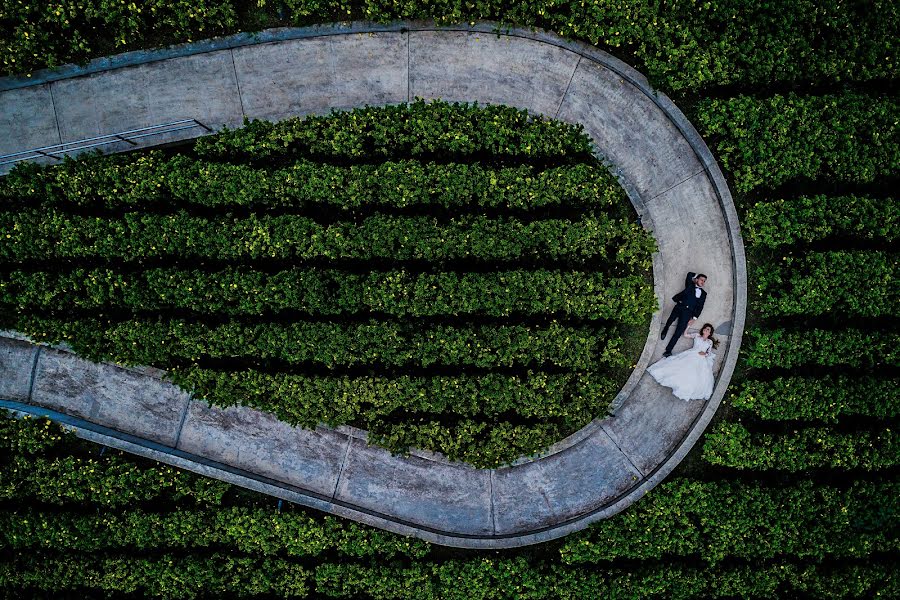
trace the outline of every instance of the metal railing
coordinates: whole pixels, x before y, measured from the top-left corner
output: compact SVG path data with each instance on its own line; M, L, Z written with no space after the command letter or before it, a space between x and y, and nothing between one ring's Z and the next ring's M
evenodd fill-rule
M45 157L62 160L60 155L118 142L125 142L133 146L138 146L134 140L155 135L159 135L199 127L209 132L213 132L211 128L195 119L185 119L177 121L89 138L2 155L0 155L0 165L9 164L25 160L30 160Z

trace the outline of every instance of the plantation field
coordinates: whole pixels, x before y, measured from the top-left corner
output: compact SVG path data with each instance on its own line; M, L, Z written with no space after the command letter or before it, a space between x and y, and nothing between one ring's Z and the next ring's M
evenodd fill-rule
M900 167L900 102L896 90L898 3L791 2L553 3L349 3L290 0L254 8L228 3L153 2L139 15L133 9L55 14L49 5L14 5L2 20L5 69L12 73L130 48L273 24L323 22L349 15L383 19L424 17L446 22L488 18L547 28L592 43L627 60L677 101L719 159L735 197L748 256L749 311L741 358L719 415L697 447L672 476L624 512L565 539L512 551L453 551L311 511L71 438L44 421L4 419L0 428L0 597L58 598L334 597L339 598L900 598L900 548L898 399L897 174ZM22 169L0 182L3 323L46 339L67 339L93 358L164 363L179 381L221 403L241 399L295 423L354 422L383 435L382 444L434 446L457 458L495 463L540 447L597 413L593 398L613 395L630 364L598 363L604 349L630 346L624 331L647 331L643 321L610 312L603 295L575 293L595 285L645 285L647 241L617 207L624 205L618 185L590 163L582 137L564 126L531 133L545 141L523 154L521 139L475 134L459 146L410 132L389 148L376 145L382 132L372 119L341 144L315 127L349 127L338 117L276 126L262 123L199 143L191 154L159 153L74 163L57 170ZM259 339L267 365L244 364L238 377L197 355L198 340L212 340L223 357L248 346L240 337ZM347 402L330 414L309 398L373 396L375 389L385 404ZM449 354L428 344L452 338L459 373L428 372ZM265 322L243 323L261 306L238 290L247 282L273 307ZM346 369L386 353L389 359L374 373ZM340 363L320 343L329 340L365 340L366 344L336 344ZM320 337L309 347L283 344L300 332ZM420 421L397 419L412 394ZM495 344L488 356L463 350L473 342ZM484 289L498 290L504 276L502 301L486 303ZM537 280L556 295L528 297ZM366 277L353 266L391 264ZM539 317L558 310L573 314L567 322ZM440 152L469 157L429 164ZM283 153L285 126L296 143ZM461 264L493 266L459 273ZM174 198L184 209L162 211ZM530 366L539 351L545 370ZM463 284L478 293L455 296ZM463 315L484 314L484 326ZM340 319L352 311L366 320Z
M260 123L200 140L186 152L141 154L74 161L55 169L22 168L3 181L4 267L0 280L3 326L42 340L68 343L83 357L163 368L183 388L217 406L244 404L272 412L285 422L310 428L351 424L370 431L370 440L402 453L415 446L483 467L496 466L542 450L602 415L637 361L656 302L649 271L655 242L641 227L617 181L592 155L589 140L574 126L533 118L515 109L418 102L410 106L369 109L273 124Z

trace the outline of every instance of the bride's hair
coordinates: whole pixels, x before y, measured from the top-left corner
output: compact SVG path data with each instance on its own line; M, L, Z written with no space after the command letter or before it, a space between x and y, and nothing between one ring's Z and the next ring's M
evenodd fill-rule
M706 328L710 328L710 333L709 338L712 342L712 348L717 349L720 341L713 337L715 330L712 324L706 323L701 327L700 331L701 337L703 332Z

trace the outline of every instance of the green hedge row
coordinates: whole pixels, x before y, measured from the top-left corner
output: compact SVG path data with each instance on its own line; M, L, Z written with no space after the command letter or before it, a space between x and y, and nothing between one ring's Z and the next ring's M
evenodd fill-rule
M812 3L806 0L764 4L735 0L697 5L691 2L656 3L644 1L625 4L604 0L587 4L570 0L550 4L489 0L471 4L454 0L397 3L387 0L281 0L265 3L245 14L243 7L229 1L220 4L154 1L148 5L109 5L92 2L53 4L25 3L11 6L0 31L4 43L0 68L4 74L20 73L127 49L142 48L151 43L176 43L240 29L255 30L266 24L285 24L274 16L279 14L295 25L362 18L385 22L401 19L423 19L445 24L488 20L544 28L634 57L651 79L668 90L683 91L696 90L717 85L859 81L896 76L898 65L894 25L900 17L895 3L884 0L850 4L834 0ZM152 41L145 33L154 31Z
M24 316L13 322L13 328L40 342L67 342L83 357L120 363L163 367L179 362L192 362L204 357L227 359L242 358L253 361L277 360L292 363L312 363L325 368L379 364L398 367L465 366L480 368L553 366L566 369L592 371L601 365L628 366L629 360L621 353L621 337L605 328L568 327L554 321L545 326L450 326L381 322L346 324L324 322L280 324L247 324L231 322L220 325L208 325L182 320L159 321L141 320L110 322L93 319L69 320Z
M544 160L548 159L580 162L592 159L592 146L581 125L568 124L505 105L483 105L435 100L427 102L418 98L414 102L388 106L357 108L328 115L291 118L276 123L254 120L237 129L224 130L216 135L198 139L194 149L201 158L235 160L240 162L284 156L297 157L313 156L319 159L388 160L399 158L474 158Z
M0 247L0 258L12 261L95 258L140 261L162 257L237 261L257 259L383 259L436 261L458 259L501 260L534 259L564 259L581 263L590 260L602 265L622 265L628 269L649 269L656 245L651 235L635 223L603 216L587 215L577 220L551 219L525 221L511 217L462 216L445 223L430 217L374 215L357 222L318 223L309 218L295 215L206 218L180 212L168 215L129 213L120 218L91 217L66 214L52 209L43 211L0 212L0 229L8 236Z
M277 559L235 556L222 551L201 556L163 555L144 557L127 556L116 557L75 554L19 554L12 560L0 562L0 590L11 587L36 589L49 593L75 589L98 591L107 594L139 594L145 597L168 599L183 599L206 598L212 593L223 597L246 597L258 594L271 594L284 598L306 598L310 593L312 573L309 569L293 562Z
M596 410L596 398L603 397L613 390L615 383L601 375L568 373L554 374L531 372L521 376L496 374L422 377L401 376L388 378L374 376L338 377L272 374L254 370L221 371L193 367L172 370L172 377L179 385L195 390L195 395L220 406L242 403L278 413L282 420L312 428L323 423L334 426L365 418L374 418L403 410L425 413L467 416L499 416L505 413L514 413L529 419L557 419L579 422Z
M891 243L897 240L900 233L900 203L894 198L875 198L860 196L818 196L805 196L791 200L783 199L756 203L748 209L742 221L742 231L749 246L760 248L775 248L779 246L814 242L833 239L843 239Z
M633 52L642 70L657 84L674 91L689 91L729 84L769 86L774 82L860 81L897 75L898 63L895 29L890 25L900 19L900 12L894 3L883 0L862 4L849 4L836 0L817 2L798 0L774 3L756 3L745 0L728 0L706 3L686 1L659 3L646 0L624 3L608 0L587 3L574 0L558 0L554 3L489 0L469 4L458 0L394 2L390 0L365 0L365 16L371 19L389 21L400 18L435 19L442 23L494 20L526 26L535 24L571 38L584 40L617 52ZM286 0L288 7L308 7L307 0Z
M335 552L348 557L372 556L387 560L400 556L418 558L427 555L430 546L422 541L343 521L331 516L311 516L301 512L276 512L274 502L270 508L221 507L190 509L159 513L134 508L93 513L71 512L50 512L22 507L0 514L0 537L5 548L16 551L65 550L82 552L115 551L128 554L137 552L228 547L240 553L255 556L314 557L326 552Z
M837 95L801 96L793 93L762 98L743 96L726 99L701 100L697 105L694 122L711 141L724 170L732 175L737 192L747 192L757 187L772 188L788 181L804 178L857 183L867 183L895 174L900 166L900 133L896 116L900 111L900 98L846 92Z
M534 454L582 427L603 412L619 387L615 380L599 375L527 373L524 377L500 375L413 377L318 377L245 371L218 371L195 368L171 370L174 382L214 405L227 406L239 403L273 413L282 421L310 428L322 423L334 426L351 423L367 430L371 441L394 451L405 452L411 447L432 449L454 460L462 460L481 468L500 466L524 455ZM504 420L512 415L527 422L513 424Z
M773 257L771 262L754 264L751 268L749 278L755 286L756 306L762 318L797 315L831 315L844 321L852 317L874 317L896 315L900 310L900 294L897 284L900 267L897 253L868 250L861 251L804 252Z
M894 552L900 549L900 541L892 531L900 519L896 513L883 511L900 492L899 483L854 482L850 487L817 485L808 480L782 486L768 486L753 482L727 481L701 481L677 479L665 482L639 502L616 516L593 524L587 531L567 537L560 550L563 562L568 564L600 562L626 558L642 560L697 556L713 565L730 558L740 558L755 562L785 556L818 561L827 558L864 558L874 552ZM866 521L876 514L882 514L885 522L872 524Z
M4 2L0 30L0 75L24 74L34 70L58 66L71 62L82 62L95 57L131 49L202 39L232 31L239 27L239 12L235 3L203 0L143 0L139 2L108 2L101 0L63 0L53 3L29 2Z
M775 469L794 472L817 468L859 469L873 471L900 465L900 433L887 428L849 433L838 433L829 428L803 428L787 434L751 433L742 424L735 422L722 422L706 434L703 455L704 460L712 464L738 469Z
M819 329L799 330L795 331L782 329L764 330L752 328L745 333L744 359L748 367L762 369L780 368L790 369L806 365L828 367L875 368L900 366L900 334L874 330L849 328L837 331Z
M0 422L0 446L7 455L0 471L0 498L25 503L32 499L51 504L91 503L109 507L123 507L139 501L184 500L199 505L218 505L230 486L223 482L199 476L161 464L150 467L137 465L116 452L106 453L103 457L67 454L53 455L55 447L72 443L72 438L62 434L58 426L45 420L2 418Z
M768 420L815 420L835 422L842 416L859 415L888 419L900 416L900 404L896 400L896 391L900 385L896 379L881 379L865 376L826 375L822 377L780 377L770 380L742 379L728 398L731 405Z
M781 593L793 597L800 591L810 598L863 597L878 593L890 598L900 590L900 568L885 564L857 565L800 565L782 562L759 565L741 565L715 568L668 564L600 569L595 566L588 568L567 568L556 565L533 565L523 558L485 558L465 560L458 559L440 563L418 562L406 567L328 563L317 566L315 573L316 591L329 597L370 598L377 600L461 600L510 598L540 600L547 598L577 599L592 598L732 598L736 597L773 598Z
M578 271L508 270L485 273L464 272L414 273L402 270L358 274L328 269L296 269L267 273L245 268L231 268L212 272L175 268L149 269L133 275L109 269L73 269L65 272L17 271L0 274L0 301L24 313L50 310L61 314L76 309L126 308L141 311L187 309L201 313L225 315L259 315L293 311L324 316L371 312L397 316L482 315L501 317L517 314L528 315L558 313L579 318L611 320L634 325L646 323L657 304L652 285L641 276L616 277Z
M348 212L362 207L385 208L429 207L533 210L542 208L571 207L586 209L608 209L624 202L624 192L608 169L596 164L577 164L546 169L528 165L492 169L482 164L434 164L408 160L346 166L338 166L302 160L278 169L257 168L246 164L229 164L199 160L182 155L166 158L158 150L139 154L80 158L49 169L33 164L21 165L0 183L0 201L12 208L41 204L46 206L143 210L148 207L187 204L212 208L244 207L320 211L324 208ZM251 131L263 126L275 128L280 124L261 123L246 128ZM220 136L246 135L244 128ZM344 113L337 113L333 118L339 120ZM217 135L203 140L217 140Z
M546 598L706 598L769 597L801 593L810 598L896 596L900 589L900 569L889 564L802 565L780 561L764 565L741 565L715 568L668 564L600 570L594 567L589 570L531 563L524 558L489 557L390 565L326 562L307 567L285 559L236 557L220 553L203 556L166 554L147 557L112 557L87 554L19 554L13 559L0 562L0 590L28 588L51 593L74 589L101 591L106 594L132 593L165 599L192 599L217 594L231 597L348 598L369 598L380 600L480 600L514 598L539 600Z

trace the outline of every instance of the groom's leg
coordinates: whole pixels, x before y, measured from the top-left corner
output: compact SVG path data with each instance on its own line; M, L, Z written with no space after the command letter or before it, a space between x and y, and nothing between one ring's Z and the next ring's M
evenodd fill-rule
M690 319L689 311L682 309L681 314L677 315L678 322L673 333L673 335L666 348L666 353L672 354L671 353L675 345L687 329L687 326Z
M674 321L675 322L678 318L680 311L680 305L676 304L666 322L662 330L661 335L661 339L664 339L668 330Z

